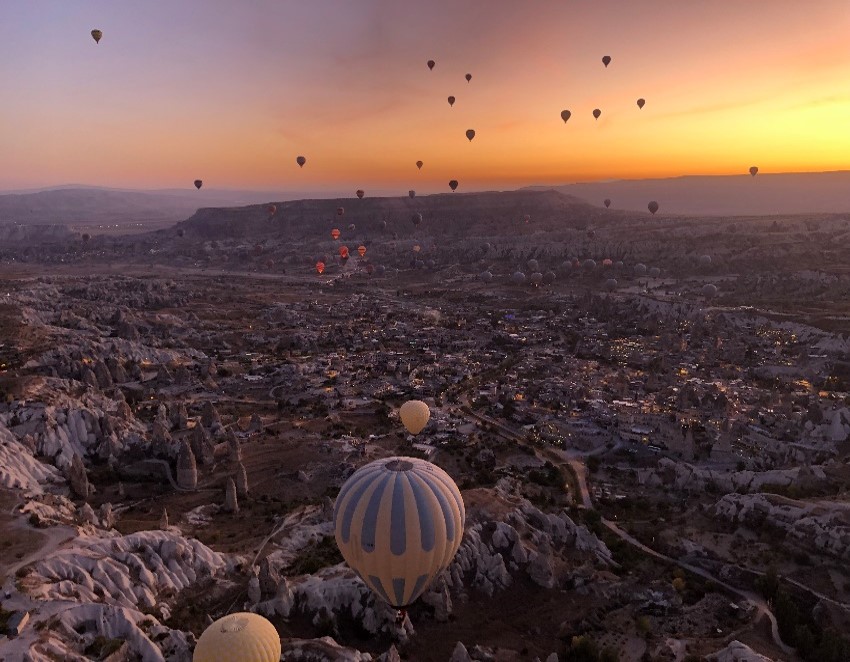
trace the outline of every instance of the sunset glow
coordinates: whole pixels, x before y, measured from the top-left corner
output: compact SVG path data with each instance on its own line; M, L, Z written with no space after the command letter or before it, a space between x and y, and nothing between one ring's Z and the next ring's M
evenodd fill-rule
M77 183L140 188L189 186L199 176L212 188L447 190L448 179L460 179L463 190L615 178L742 173L757 163L762 173L850 169L850 6L845 0L687 3L664 0L632 2L480 2L300 1L149 0L142 2L6 0L0 13L0 155L0 187L7 189ZM93 27L104 31L99 45L88 34ZM565 125L558 114L567 107L573 115ZM302 170L294 162L299 153L309 160ZM471 144L463 134L469 127L477 132ZM614 59L607 69L600 60L607 53ZM590 113L596 106L603 111L597 122ZM432 72L424 64L432 57L437 63Z

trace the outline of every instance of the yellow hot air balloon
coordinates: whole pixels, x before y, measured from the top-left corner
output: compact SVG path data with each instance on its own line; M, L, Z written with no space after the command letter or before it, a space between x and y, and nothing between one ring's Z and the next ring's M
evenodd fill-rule
M98 29L95 29L91 31L91 35L94 40L99 44L99 42L101 39L103 35L102 31Z
M449 475L439 467L422 459L397 456L374 461L358 469L341 488L334 507L334 525L336 542L346 562L375 594L391 606L400 609L414 602L452 561L461 543L465 520L465 507L458 487Z
M428 406L425 402L418 400L410 400L402 405L399 411L400 418L405 427L411 434L416 435L424 428L428 421L430 416L430 410Z
M266 618L246 611L227 615L212 623L202 634L197 643L193 656L193 662L218 662L224 660L231 662L279 662L281 654L281 640L275 628Z

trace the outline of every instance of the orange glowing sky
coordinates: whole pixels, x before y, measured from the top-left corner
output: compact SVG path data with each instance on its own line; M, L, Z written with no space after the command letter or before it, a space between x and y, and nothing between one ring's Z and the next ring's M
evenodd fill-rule
M435 1L379 0L147 0L139 2L43 0L3 0L0 29L0 189L76 183L133 188L185 187L198 177L209 187L296 190L364 189L443 191L449 178L461 180L464 190L615 178L741 173L758 164L762 173L850 169L850 4L845 0L719 0L701 3L678 0ZM94 27L105 33L99 46L88 35ZM564 107L573 113L566 126L558 116ZM294 162L300 153L309 160L302 170ZM471 144L463 134L470 127L478 133ZM600 61L606 53L614 59L607 70ZM596 106L604 112L597 122L590 113ZM452 109L445 100L450 93L458 98ZM634 103L639 96L647 100L642 111Z

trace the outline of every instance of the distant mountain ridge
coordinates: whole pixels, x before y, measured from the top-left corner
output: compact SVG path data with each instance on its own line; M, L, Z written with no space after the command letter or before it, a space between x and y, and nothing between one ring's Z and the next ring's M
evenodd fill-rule
M850 213L850 170L812 173L760 173L753 177L749 175L689 176L670 178L578 183L559 186L527 186L527 190L556 190L584 200L601 207L605 198L611 199L611 209L646 211L649 200L656 200L660 206L659 214L673 214L703 216L754 216L773 215Z

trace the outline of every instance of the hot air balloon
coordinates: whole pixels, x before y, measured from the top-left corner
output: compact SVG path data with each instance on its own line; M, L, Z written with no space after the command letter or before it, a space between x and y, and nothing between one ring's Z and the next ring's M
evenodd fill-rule
M380 276L384 275L385 271L385 269L384 265L379 265L376 269L376 273Z
M408 432L414 435L418 434L426 425L430 417L430 410L427 404L420 400L410 400L402 405L399 411L399 415L402 422Z
M453 105L455 102L455 97L453 96L448 96L448 102L450 106L454 106Z
M420 161L416 161L416 165L419 170L421 170L422 166L424 165L423 162L424 161L418 160Z
M607 55L602 57L602 61L605 67L607 68L611 61L611 57Z
M472 75L469 73L468 72L465 76L465 80L466 78L467 82L469 82L471 81Z
M333 228L331 232L331 235L334 240L338 240L341 234L340 230L337 228Z
M408 195L410 198L414 198L416 194L415 190L410 190L408 191Z
M354 223L350 223L348 227L348 230L352 232L356 230L356 227Z
M371 275L374 271L374 265L370 263L368 263L365 268L367 273L367 274Z
M529 224L530 222L530 218L531 218L529 214L525 214L524 216L524 220L526 224Z
M712 259L710 255L705 254L705 255L700 256L699 261L701 265L706 266L710 265L712 263Z
M472 129L468 129L466 132L466 136L470 142L472 141L475 136L475 131Z
M612 278L606 280L605 285L605 286L608 291L612 291L616 289L618 284L616 279Z
M391 606L403 610L428 589L434 580L451 562L460 546L465 520L465 510L461 494L453 480L439 467L419 458L395 456L374 461L365 465L352 474L340 490L334 506L334 526L336 542L345 560L373 592Z
M566 109L561 111L560 115L564 123L565 123L570 119L571 115L571 111Z
M649 269L648 274L651 278L658 278L660 275L660 269L657 267L653 267Z
M339 250L339 255L343 260L348 259L349 255L349 250L347 246L341 246Z
M433 60L429 60L427 63L429 70L433 70L433 69L435 65L435 61Z
M529 280L530 284L535 287L539 287L543 281L543 274L539 272L535 272L531 274Z
M197 188L195 189L199 189L201 188L203 184L202 180L198 179L199 180L194 180L194 186Z
M645 275L647 272L647 268L643 263L639 263L634 266L634 274L639 277Z
M530 259L527 263L527 267L529 271L534 272L539 271L539 264L537 260L535 259Z
M458 181L456 180L450 180L449 185L450 189L454 192L457 189L458 185Z
M639 98L636 103L639 108L640 109L642 109L644 107L645 103L645 99L641 98Z
M512 275L511 279L514 284L520 285L524 283L526 279L525 273L517 271Z
M595 260L588 258L583 262L582 266L587 270L594 270L596 266L596 264Z
M296 161L299 166L303 168L306 162L306 158L303 156L297 156Z
M364 197L365 193L363 190L357 190L356 192L356 196L360 199L361 199Z
M489 271L485 271L480 274L480 278L483 282L488 283L492 281L493 276L491 272Z
M653 216L658 210L659 209L659 205L656 201L652 201L648 203L648 209Z
M337 208L336 212L338 216L343 216L345 212L344 207L341 207L341 206Z
M593 113L594 118L598 120L598 119L601 115L601 110L597 108L598 109L594 109L592 115Z
M321 261L318 261L315 266L316 270L320 275L324 272L325 268L325 263Z
M613 266L613 261L609 258L604 258L602 262L602 266L606 268L609 268Z
M102 31L98 29L95 29L91 31L91 35L94 40L99 44L99 42L101 39L103 35Z
M749 172L751 176L755 177L759 170L759 168L755 166L753 166L749 168Z
M624 262L621 260L619 260L614 263L614 265L615 269L619 269L617 270L624 268Z
M367 249L365 245L361 245L359 246L358 246L357 250L361 258L365 256Z
M270 217L274 216L278 208L274 205L270 205L267 209Z
M227 660L231 662L276 662L280 659L282 647L280 637L275 628L266 618L254 613L239 612L224 616L211 624L202 634L198 640L192 658L193 662L217 662L221 660Z
M416 213L412 215L411 219L414 226L418 227L422 222L423 218L421 213Z
M710 283L703 286L702 291L703 296L709 299L714 298L718 292L718 288L713 284Z
M549 270L543 274L543 282L546 284L552 284L557 277L553 271Z
M419 253L421 250L421 246L418 244L417 244L413 246L413 250L415 253Z
M611 203L611 200L606 198L604 201L604 204L606 208L609 208Z

